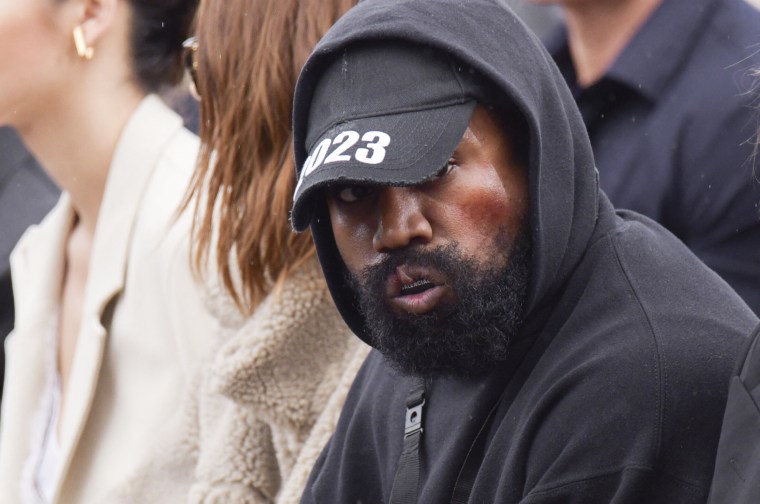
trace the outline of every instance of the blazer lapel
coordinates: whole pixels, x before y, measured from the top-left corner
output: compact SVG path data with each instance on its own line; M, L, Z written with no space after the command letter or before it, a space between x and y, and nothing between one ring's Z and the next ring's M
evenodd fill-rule
M166 105L156 96L148 96L140 104L125 127L114 154L101 205L92 249L83 316L60 424L60 438L62 461L59 470L58 494L61 490L61 482L71 463L76 446L83 433L86 420L90 410L102 365L110 321L108 318L108 305L117 299L124 286L132 232L142 197L155 167L167 143L183 127L180 116L165 114Z
M60 291L63 275L66 241L73 225L75 215L68 194L63 193L54 207L40 224L29 228L12 254L11 258L16 316L14 332L18 330L29 331L35 329L41 324L49 324L51 318L58 313Z
M20 479L30 452L33 426L40 420L38 413L55 360L55 338L54 331L57 326L60 287L63 275L65 245L74 219L74 212L70 204L68 195L64 193L57 204L39 225L30 227L21 239L11 256L16 319L14 329L6 341L7 358L6 367L6 383L13 383L17 385L6 389L6 394L3 400L3 412L14 412L3 415L2 443L4 459L0 463L0 477L2 488L13 488Z

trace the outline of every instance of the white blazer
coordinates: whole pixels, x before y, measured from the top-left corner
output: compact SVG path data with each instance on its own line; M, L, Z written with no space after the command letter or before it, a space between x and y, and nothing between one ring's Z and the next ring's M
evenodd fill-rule
M55 476L55 502L86 504L108 502L107 495L129 479L148 458L152 448L182 421L178 417L180 398L202 360L212 351L218 323L203 307L203 295L189 268L189 231L191 215L186 211L175 221L177 209L195 167L198 139L182 127L182 120L155 96L149 96L140 104L125 127L114 154L96 227L80 331L59 421L61 464ZM44 221L23 235L11 258L17 325L6 341L7 366L0 430L0 503L23 502L19 483L32 450L38 449L42 439L33 438L32 422L40 420L40 402L56 358L49 332L55 326L63 271L65 243L75 215L66 193Z

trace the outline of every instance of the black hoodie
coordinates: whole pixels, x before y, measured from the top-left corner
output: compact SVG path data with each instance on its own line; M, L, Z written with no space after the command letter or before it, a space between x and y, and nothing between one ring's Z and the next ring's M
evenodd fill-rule
M529 185L532 262L526 324L508 360L485 379L428 378L418 502L437 504L449 502L459 472L478 432L483 429L486 442L469 502L654 503L705 502L711 476L728 380L737 352L757 320L737 295L666 230L645 217L629 212L615 212L598 186L591 150L580 115L562 77L539 42L503 3L493 0L365 0L347 14L327 33L307 62L298 83L293 109L296 165L303 166L310 100L322 70L349 43L395 39L438 48L478 70L502 91L506 101L519 107L530 129ZM335 434L314 468L302 503L387 503L403 443L406 394L415 381L395 372L377 351L371 353L349 394ZM323 204L316 211L311 228L327 281L340 312L359 337L372 343L350 291L342 282L345 266L337 250ZM500 399L510 385L519 384L513 400Z

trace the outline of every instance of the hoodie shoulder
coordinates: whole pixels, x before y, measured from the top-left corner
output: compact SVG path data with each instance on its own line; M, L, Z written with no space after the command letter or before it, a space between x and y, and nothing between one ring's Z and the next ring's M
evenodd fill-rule
M704 500L712 472L731 370L747 336L755 323L755 317L730 288L663 228L643 217L626 213L616 226L595 240L557 305L568 307L560 330L538 364L521 400L524 410L517 439L535 463L526 467L525 490L538 502L571 493L566 485L592 485L584 492L603 491L605 487L625 489L635 482L667 492L681 490ZM592 460L586 455L590 452L597 454Z

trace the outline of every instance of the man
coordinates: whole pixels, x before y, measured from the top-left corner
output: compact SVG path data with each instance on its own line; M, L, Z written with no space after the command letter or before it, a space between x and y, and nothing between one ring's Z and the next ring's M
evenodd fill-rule
M326 279L341 314L355 333L374 348L354 382L334 435L314 468L301 502L338 503L694 503L706 501L731 366L756 319L732 290L661 226L631 211L616 214L597 184L592 153L579 113L558 71L536 37L498 0L365 0L343 17L322 40L303 68L294 100L294 144L299 177L292 215L294 229L311 228Z
M572 91L588 129L600 175L600 184L616 207L632 209L658 221L681 239L691 250L735 288L756 314L760 314L760 224L759 214L760 186L753 174L755 80L754 68L760 67L759 42L760 12L742 0L533 0L538 3L559 3L563 8L566 27L549 38L547 45Z

